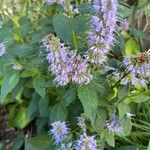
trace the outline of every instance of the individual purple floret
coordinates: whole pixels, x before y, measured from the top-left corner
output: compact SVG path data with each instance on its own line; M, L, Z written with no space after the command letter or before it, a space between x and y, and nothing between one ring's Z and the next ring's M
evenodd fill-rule
M106 128L108 129L109 133L122 133L123 131L123 130L119 121L118 117L114 114L112 114L111 118L108 120L106 124Z
M6 52L5 46L4 43L0 43L0 57L4 55Z
M76 144L75 150L96 150L97 144L96 143L95 136L87 136L86 134L82 134L84 135L81 135L79 140L77 142L77 146Z
M89 49L87 54L87 58L90 62L94 64L99 65L106 61L108 51L110 50L110 47L114 45L114 33L116 29L117 25L116 26L117 16L117 4L118 6L117 0L94 0L93 9L94 7L94 14L92 17L92 25L91 30L89 36L89 45L90 49Z
M68 135L69 129L66 124L65 122L55 121L57 122L53 122L51 125L52 129L51 128L50 133L53 137L54 141L58 144L62 142L66 139Z

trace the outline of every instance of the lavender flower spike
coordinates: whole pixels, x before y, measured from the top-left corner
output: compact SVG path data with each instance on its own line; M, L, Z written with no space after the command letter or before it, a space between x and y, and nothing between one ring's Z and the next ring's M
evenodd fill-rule
M81 135L79 140L77 142L77 146L76 144L75 150L96 150L97 145L96 142L96 141L94 136L88 136L85 134L83 135Z
M53 137L53 138L57 144L58 144L65 140L67 137L69 129L66 124L65 122L55 121L57 122L54 122L51 124L52 128L50 131L50 133Z
M42 41L43 41L43 46L46 48L47 54L46 58L50 64L49 69L55 77L54 81L59 85L64 86L68 84L69 82L73 82L79 84L87 84L91 81L92 77L88 70L88 65L87 61L80 56L81 55L76 55L73 51L69 52L68 53L67 48L62 42L61 44L60 39L51 34L47 35Z
M4 43L0 43L0 57L4 55L6 52L5 46Z
M123 131L123 130L120 124L118 117L114 114L112 114L111 118L107 121L106 126L109 132L112 133L122 133Z
M106 61L108 51L109 51L111 46L113 46L114 42L114 36L113 34L117 27L116 23L117 19L117 4L118 6L117 0L94 0L93 9L94 7L94 16L92 16L92 27L89 36L89 47L90 47L87 53L87 58L90 62L94 64L99 65Z
M63 43L60 43L60 39L51 34L49 34L41 41L43 41L43 45L46 49L47 50L47 54L46 58L50 64L49 69L55 77L54 82L55 82L59 85L64 86L68 84L70 80L70 76L69 78L70 73L72 70L71 66L68 65L68 56L67 50Z

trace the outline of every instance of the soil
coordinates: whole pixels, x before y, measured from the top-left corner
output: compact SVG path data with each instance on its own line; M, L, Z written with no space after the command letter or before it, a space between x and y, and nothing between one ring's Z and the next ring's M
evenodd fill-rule
M6 149L7 149L12 145L12 141L14 140L17 135L17 133L14 129L9 127L7 120L6 110L3 106L1 109L0 107L0 142L4 144L5 148Z

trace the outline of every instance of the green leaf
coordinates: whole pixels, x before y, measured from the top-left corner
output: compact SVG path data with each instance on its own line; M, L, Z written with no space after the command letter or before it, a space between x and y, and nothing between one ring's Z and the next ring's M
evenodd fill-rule
M39 101L39 109L40 117L48 117L49 115L49 109L48 104L49 106L48 99L43 99L42 97Z
M31 118L32 117L36 114L35 113L37 114L39 101L40 98L38 94L36 93L35 92L32 96L32 98L29 104L28 109L28 114Z
M37 93L43 98L45 97L45 89L46 91L45 83L46 85L45 79L40 76L36 77L35 77L33 81L33 85Z
M24 136L21 134L20 134L14 139L13 144L13 145L11 149L12 150L19 150L23 144L24 142Z
M21 107L19 111L14 117L15 117L14 120L14 127L21 129L22 129L27 126L29 122L30 122L32 118L30 118L27 112L27 108L23 107Z
M110 147L115 147L115 141L114 134L113 133L109 133L107 130L105 133L105 139L108 145L112 146Z
M106 121L106 111L103 107L99 107L97 110L96 118L94 123L94 127L98 133L99 131L100 133L101 129L103 129L105 127Z
M129 101L132 101L136 103L146 102L146 101L150 100L150 91L147 91L143 92L135 92L131 94L128 98L131 100Z
M36 119L36 124L37 134L39 135L43 135L47 134L48 129L46 128L49 123L49 121L47 117L46 118L42 117Z
M139 54L140 52L140 47L139 43L134 39L132 38L128 40L126 44L125 53L126 56L135 55Z
M96 117L98 102L97 92L91 87L89 86L79 86L78 89L78 95L80 100L82 104L84 109L84 113L87 118L90 119L91 122L94 127L94 122Z
M118 105L119 117L121 119L128 113L130 112L130 107L124 102L123 102Z
M119 14L124 18L128 17L132 15L132 10L130 6L125 3L121 1L123 4L121 5L119 5L118 10Z
M148 150L150 150L150 141L149 139L149 143L147 149Z
M14 56L16 56L20 58L21 60L21 58L31 56L31 54L35 54L38 50L39 49L32 49L34 48L29 45L25 44L23 45L14 45L13 48L9 49L9 52Z
M82 13L91 13L92 9L90 8L92 8L90 4L88 3L82 3L84 4L80 4L78 8L79 12Z
M39 137L35 137L28 140L26 140L25 145L25 150L52 150L54 148L52 142L50 138L50 136L37 136Z
M130 32L135 36L135 37L143 39L150 41L150 35L145 33L146 32L144 32L140 30L135 29Z
M4 150L4 148L3 143L0 143L0 150Z
M7 45L9 45L13 44L14 41L12 32L12 28L9 26L10 27L5 27L5 23L2 27L1 29L0 27L0 42L6 42ZM10 22L6 22L9 24L10 24Z
M5 99L8 94L9 93L13 90L19 81L19 73L8 72L4 77L4 78L2 82L1 93L0 98L0 102L3 103Z
M132 122L130 118L126 116L123 118L122 117L121 124L121 125L123 129L123 136L128 136L130 134L132 127Z
M71 43L71 36L73 32L73 30L76 34L76 36L78 36L82 33L85 33L87 31L88 27L88 22L87 24L88 20L87 19L88 17L81 15L74 18L70 18L60 14L56 14L55 16L54 14L53 21L54 29L56 33L61 39L67 43Z
M50 122L59 121L64 121L67 117L68 112L64 105L63 106L63 102L62 104L61 102L57 104L51 108L50 115Z
M76 93L76 89L74 87L70 87L67 91L66 90L63 96L63 100L64 104L66 107L70 105L75 99L77 94Z
M128 95L129 90L127 86L119 86L118 91L118 100L121 101L125 99Z
M120 148L115 149L117 150L138 150L137 146L131 145L126 145L128 146L124 146Z

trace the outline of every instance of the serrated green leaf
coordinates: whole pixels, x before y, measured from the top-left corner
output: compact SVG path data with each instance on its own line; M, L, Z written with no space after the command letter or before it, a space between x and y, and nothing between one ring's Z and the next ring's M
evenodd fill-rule
M105 139L108 145L112 146L110 147L115 147L115 141L114 134L113 133L109 133L107 130L105 133Z
M57 104L52 107L50 111L50 122L59 121L64 121L66 119L68 112L64 105L63 106L63 102L62 104L61 102Z
M87 118L90 119L91 122L94 127L94 122L96 117L98 102L97 92L91 87L89 86L79 86L78 89L78 95L80 100L82 104L84 109L84 113Z
M127 97L128 95L129 90L127 86L119 86L118 91L118 100L121 101Z
M1 93L0 98L0 102L3 103L8 93L10 93L15 87L19 81L19 73L15 72L17 73L12 72L8 72L4 77L3 81L2 82Z
M126 145L128 146L124 146L120 148L115 149L117 150L139 150L137 146L133 145Z
M135 92L131 94L128 98L131 100L129 101L132 101L136 103L146 102L146 101L150 100L150 91L147 91L143 92Z
M123 118L122 118L121 122L121 126L123 129L123 136L128 136L130 134L132 127L132 122L130 118L126 116Z
M118 107L119 116L120 120L128 113L130 112L130 107L124 102L123 102L119 104Z
M131 32L135 37L143 39L150 41L150 35L142 31L137 29L133 29Z
M32 98L28 106L28 114L31 118L32 117L36 114L34 113L37 113L38 109L39 104L38 106L39 102L39 100L40 98L38 94L36 93L35 92L32 96Z
M50 136L40 136L36 137L26 140L25 145L25 150L52 150L54 148L52 142L50 138Z
M64 104L66 107L70 105L75 99L77 94L75 89L76 88L72 87L70 88L66 91L65 92L63 96L63 100Z
M100 133L101 129L103 129L105 127L106 121L106 111L103 107L99 107L97 110L96 118L94 123L94 127L98 133L99 131Z
M49 102L48 104L48 99L43 99L42 97L39 101L39 109L40 117L48 117L49 115L49 107L48 109Z
M54 14L53 21L54 29L56 33L61 39L67 43L72 43L72 47L73 46L75 45L73 44L71 38L72 40L71 36L72 38L72 33L75 32L76 36L78 36L82 33L85 33L89 27L88 23L86 22L89 22L88 17L81 15L74 18L70 18L60 14L56 14L55 16ZM76 42L80 42L84 39L80 39L81 40ZM82 44L83 46L83 43Z
M33 81L33 85L37 93L43 98L45 97L45 89L46 91L45 83L46 85L45 79L39 76L37 77L35 77Z

